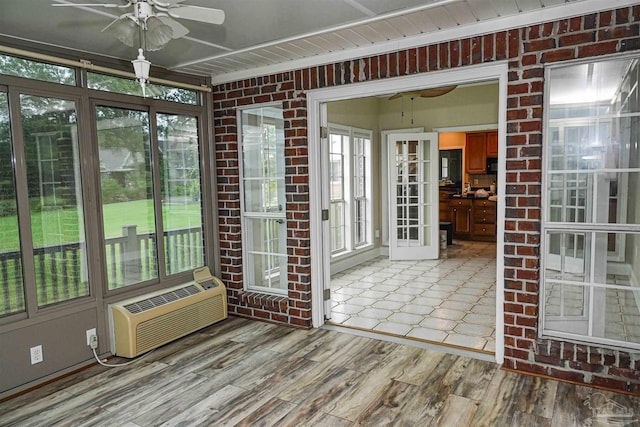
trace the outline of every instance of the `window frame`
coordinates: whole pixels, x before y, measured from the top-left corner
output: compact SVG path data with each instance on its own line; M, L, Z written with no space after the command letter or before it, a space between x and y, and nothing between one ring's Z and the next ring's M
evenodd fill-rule
M251 104L238 108L236 115L238 134L237 142L238 146L238 161L240 212L243 268L243 290L268 295L287 296L289 291L287 242L287 234L286 181L286 163L284 159L286 147L286 142L284 118L284 109L281 103L275 102ZM277 188L277 193L281 190L283 194L282 207L276 212L271 212L267 208L267 212L247 211L245 182L246 180L244 164L245 157L244 152L243 114L247 111L262 108L278 108L282 113L283 126L282 131L282 159L283 163L282 188ZM250 234L246 231L250 228L249 223L253 220L263 221L267 226L276 224L278 243L284 252L268 252L270 258L281 259L280 265L267 270L261 269L267 280L271 284L271 279L277 276L282 287L262 286L252 283L251 277L255 274L254 263L250 249L250 245L247 239ZM265 175L261 175L261 179L265 179ZM280 131L276 128L276 134Z
M92 133L93 148L96 150L94 158L94 168L97 173L96 177L97 193L99 237L100 243L100 260L105 265L101 271L105 295L114 295L125 294L132 289L147 288L154 285L161 285L162 288L184 283L193 279L192 271L185 271L173 274L166 274L165 253L164 234L165 230L162 215L162 198L161 193L159 143L157 137L157 115L161 114L176 115L186 115L196 117L198 122L199 148L200 182L203 242L204 248L204 264L208 265L209 253L212 249L207 249L207 235L205 217L205 202L207 198L204 193L205 189L206 160L205 156L204 121L204 112L195 112L196 107L184 104L175 104L161 107L151 104L126 103L110 100L92 98L90 102ZM108 288L106 256L104 227L102 194L100 190L100 172L97 131L96 109L102 107L124 109L148 113L149 119L149 141L151 153L151 180L155 220L157 277L132 284L111 289ZM171 108L177 105L184 108Z
M86 69L75 67L76 86L20 77L8 74L0 74L0 89L7 94L11 130L12 161L17 165L14 169L16 192L26 192L26 178L19 177L26 174L23 150L22 131L20 109L19 94L70 100L76 103L79 147L79 179L82 185L85 232L87 263L89 278L89 295L44 306L38 308L34 276L23 274L23 286L25 298L25 310L0 316L0 332L33 323L36 319L55 316L53 313L84 310L90 307L113 302L187 282L193 279L191 270L113 290L108 290L103 244L100 190L100 172L94 111L95 104L123 108L152 111L156 114L181 115L196 117L198 122L200 179L202 230L204 262L214 273L219 262L219 255L215 249L218 245L217 218L214 214L216 203L214 182L215 160L209 141L213 122L206 112L212 105L211 94L198 93L196 105L90 89L86 87ZM22 200L26 196L18 196L17 206L20 238L20 246L23 273L33 268L33 261L29 255L33 250L29 225L30 221L28 201ZM22 154L16 159L16 144L21 145ZM151 134L152 141L156 141L157 135ZM155 126L150 132L156 133Z
M541 193L540 268L540 326L538 336L545 338L558 338L594 344L632 349L640 349L640 343L609 338L602 332L595 332L595 322L606 322L606 316L599 320L593 320L597 310L603 311L606 307L597 306L596 301L607 290L640 292L640 288L607 283L607 279L599 282L594 276L602 276L603 272L598 270L595 260L602 251L603 237L613 233L616 237L616 251L611 251L605 246L606 253L604 275L614 274L617 268L616 262L624 261L621 257L619 245L624 246L627 234L635 234L640 236L640 224L627 224L626 199L629 189L618 186L615 199L622 202L623 210L616 213L616 223L610 223L588 217L592 201L584 204L585 217L582 221L568 222L565 216L566 205L567 191L566 178L574 169L565 169L552 170L550 166L552 155L552 134L568 127L607 125L611 135L615 126L612 119L622 117L617 113L609 113L602 115L558 118L551 116L551 73L556 69L579 65L602 63L602 62L631 60L636 62L636 67L640 67L640 57L636 55L611 55L583 60L569 61L545 66L544 111L543 126L545 130L543 136ZM582 236L584 250L581 262L589 268L581 267L586 277L581 281L573 281L562 278L558 279L547 276L547 270L552 263L550 255L550 237L553 233L560 236L560 256L563 256L563 236ZM567 326L565 331L554 329L553 322L563 322L562 312L564 305L560 306L560 313L551 315L547 313L547 291L553 292L553 285L561 287L561 303L563 300L564 286L582 288L582 315L570 315L570 320L563 320L568 326L572 320L587 322L587 334L568 331L571 327ZM554 173L565 177L564 191L561 221L552 221L550 217L550 201L551 178ZM631 168L627 165L611 169L613 172L626 174L622 181L626 183L630 173L640 173L640 168ZM585 169L576 169L575 176L585 174L588 188L589 182L597 178L597 174L590 168ZM640 111L623 114L627 117L640 117ZM636 302L640 307L640 301L636 294ZM587 191L585 198L589 199L589 188ZM563 137L559 135L557 140L562 141ZM609 169L605 166L597 169Z
M344 247L331 250L331 257L335 260L370 248L374 245L373 236L373 225L372 184L373 166L372 156L373 146L373 131L355 127L328 123L330 148L331 146L331 135L340 135L347 138L346 144L343 140L343 167L342 186L343 196L341 200L344 204ZM365 224L364 241L357 241L357 216L356 207L358 199L364 201L365 215L363 222ZM364 166L363 186L364 192L363 197L356 197L356 190L358 175L356 177L358 156L363 158ZM358 154L355 148L356 138L363 139L363 152ZM331 165L331 148L329 149L329 165ZM328 180L331 181L331 173Z

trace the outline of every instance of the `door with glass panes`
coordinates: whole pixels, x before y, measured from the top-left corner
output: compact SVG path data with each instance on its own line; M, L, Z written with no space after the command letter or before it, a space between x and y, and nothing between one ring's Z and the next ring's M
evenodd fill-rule
M438 133L416 133L414 134L393 134L388 137L388 174L390 199L390 231L389 235L390 259L397 260L437 259L439 255L438 180Z

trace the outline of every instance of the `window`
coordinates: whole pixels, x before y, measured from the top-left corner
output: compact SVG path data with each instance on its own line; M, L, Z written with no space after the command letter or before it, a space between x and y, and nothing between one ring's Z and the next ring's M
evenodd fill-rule
M164 246L165 274L170 275L192 270L204 265L204 239L202 221L201 175L200 164L200 147L198 133L198 122L196 117L181 115L157 114L157 135L160 157L162 214L164 233Z
M371 147L372 131L337 125L329 125L329 180L330 208L331 249L333 255L342 255L372 244L371 174L372 176Z
M162 114L155 115L157 131L157 144L151 143L150 130L150 117L149 112L100 106L96 108L101 177L104 242L109 290L158 278L161 273L166 276L200 267L204 263L200 182L199 149L197 119L190 116ZM156 144L159 160L159 170L154 165L155 149ZM156 175L159 182L159 190L155 183ZM158 236L165 236L162 241L158 242ZM155 202L160 199L160 206Z
M11 56L0 54L0 74L8 75L68 85L76 86L76 74L73 68L39 62Z
M87 72L88 88L104 91L130 95L142 96L142 90L140 84L135 80L117 77L98 73ZM196 105L198 102L198 97L196 91L157 84L146 84L146 95L151 98Z
M241 111L239 121L241 125L241 143L242 219L242 236L245 282L247 289L256 291L280 294L288 293L286 240L287 236L285 201L284 119L281 108L273 106L250 107Z
M113 91L110 95L83 87L75 80L78 69L0 55L0 325L53 312L60 306L63 314L68 301L77 306L95 303L85 297L107 295L124 287L169 286L191 280L191 270L205 265L205 243L213 240L205 234L204 207L212 200L200 187L210 179L207 146L202 144L204 107L196 105L201 98L193 91L161 86L155 100L122 96L133 81L102 75L101 89ZM27 89L32 83L29 79L37 79L37 95ZM8 76L24 77L19 86L12 86L16 79ZM69 85L61 96L61 84Z
M543 221L543 274L544 296L543 306L544 334L633 348L640 348L640 243L640 121L639 68L637 59L624 58L604 61L548 67L547 74L548 112L545 157L546 168L545 185L545 209Z
M12 158L14 160L10 129L8 102L7 94L0 92L0 159L4 159L0 163L0 290L2 297L0 307L0 317L15 313L25 311L25 300L23 283L22 260L20 249L15 183L15 175Z
M339 132L338 128L332 128L330 135L329 167L330 195L330 214L331 248L332 254L344 252L346 249L348 229L347 218L347 203L345 191L345 183L347 187L349 182L344 179L350 175L348 159L349 145L349 136L348 131Z

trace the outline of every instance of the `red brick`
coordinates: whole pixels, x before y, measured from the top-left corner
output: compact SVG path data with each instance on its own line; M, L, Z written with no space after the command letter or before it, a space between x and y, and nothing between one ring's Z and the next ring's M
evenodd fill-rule
M514 357L520 359L527 359L529 352L525 350L517 349L506 347L505 350L505 356L508 357Z
M575 382L584 382L584 374L576 372L558 369L554 368L550 368L550 375L556 378L563 380Z
M545 52L541 55L541 63L548 63L568 60L575 59L576 55L575 49L571 48L564 48L566 49L561 49Z
M419 47L417 52L418 64L418 72L425 72L428 70L427 61L427 48L426 46L423 46Z
M611 378L594 375L592 378L591 384L598 386L615 389L622 390L626 390L626 386L627 384L625 380Z
M544 39L533 40L525 44L525 52L533 52L546 50L550 50L556 48L556 43L555 39L551 38L546 38Z
M578 47L578 58L585 58L589 57L609 54L616 53L618 49L618 41L614 40L600 43Z
M537 365L521 361L517 361L516 365L516 369L523 371L541 375L548 375L548 368L545 366Z

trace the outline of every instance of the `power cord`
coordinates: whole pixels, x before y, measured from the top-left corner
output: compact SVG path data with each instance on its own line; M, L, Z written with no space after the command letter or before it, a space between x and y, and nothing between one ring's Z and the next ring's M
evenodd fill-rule
M129 365L139 360L143 357L151 353L152 352L148 352L135 359L124 363L114 364L108 364L101 360L98 356L96 351L98 344L97 335L92 335L90 339L90 346L93 352L95 358L98 363L103 366L108 367L120 367Z

